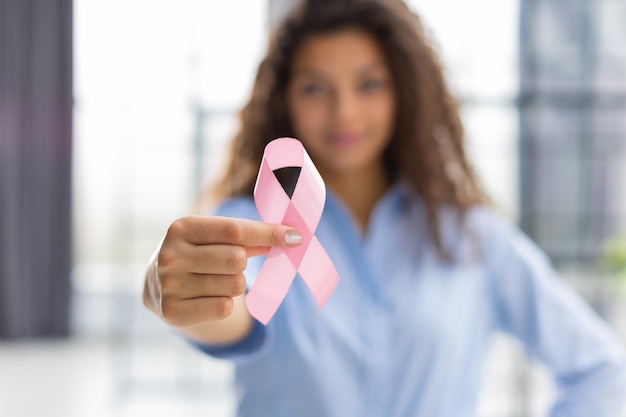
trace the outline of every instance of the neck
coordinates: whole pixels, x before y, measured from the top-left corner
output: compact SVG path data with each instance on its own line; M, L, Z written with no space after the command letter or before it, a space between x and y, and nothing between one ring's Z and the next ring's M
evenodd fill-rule
M387 190L390 185L388 177L382 164L377 164L376 166L354 172L335 174L328 174L324 175L324 179L327 185L339 198L348 208L363 232L367 231L368 226L371 214L377 202Z

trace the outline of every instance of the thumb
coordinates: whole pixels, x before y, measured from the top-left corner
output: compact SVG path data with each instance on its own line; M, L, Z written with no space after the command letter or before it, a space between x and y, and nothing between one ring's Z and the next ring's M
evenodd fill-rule
M297 246L301 244L303 239L301 232L299 230L292 228L288 226L279 226L277 233L280 235L282 234L282 240L278 240L284 242L285 246L289 247L292 246ZM281 244L276 246L282 246Z
M265 224L266 226L270 226L273 228L271 242L272 240L272 246L250 246L246 247L247 255L249 257L253 256L266 255L271 249L271 247L282 247L286 248L298 246L302 243L303 238L302 233L298 230L289 226L283 225L273 225Z

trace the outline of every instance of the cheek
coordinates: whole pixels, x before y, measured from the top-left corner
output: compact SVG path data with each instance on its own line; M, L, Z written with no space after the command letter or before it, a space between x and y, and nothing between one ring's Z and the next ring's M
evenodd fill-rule
M322 106L308 105L304 105L301 103L294 102L290 104L291 111L290 114L292 124L296 134L305 137L316 135L316 133L322 129L325 124L326 116L326 111Z
M370 120L376 120L376 125L380 133L386 135L391 135L393 130L396 116L396 107L394 95L383 97L370 107Z
M387 108L388 110L386 114L385 122L387 126L387 130L389 135L393 133L394 128L395 130L396 114L397 111L396 108L395 100L391 100L388 107Z

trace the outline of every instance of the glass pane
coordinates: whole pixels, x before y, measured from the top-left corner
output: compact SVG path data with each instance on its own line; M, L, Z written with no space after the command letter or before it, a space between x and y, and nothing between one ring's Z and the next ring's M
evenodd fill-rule
M593 25L598 29L596 37L597 49L594 61L594 83L597 89L611 93L626 93L626 24L626 2L619 0L598 0L591 2L592 8Z
M465 97L495 98L512 97L517 93L518 79L518 55L517 48L518 40L519 0L504 1L500 0L475 0L470 2L461 0L445 0L427 1L413 0L409 2L422 17L426 25L433 32L456 92Z

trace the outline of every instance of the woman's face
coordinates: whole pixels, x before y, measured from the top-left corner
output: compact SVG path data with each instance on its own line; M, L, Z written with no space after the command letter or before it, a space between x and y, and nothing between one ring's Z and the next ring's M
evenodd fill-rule
M382 162L382 155L393 132L395 113L395 95L392 77L384 54L375 38L363 31L356 29L346 29L340 31L312 36L306 39L294 55L291 76L287 91L287 100L291 121L298 139L302 141L322 173L336 175L353 173L379 166Z

